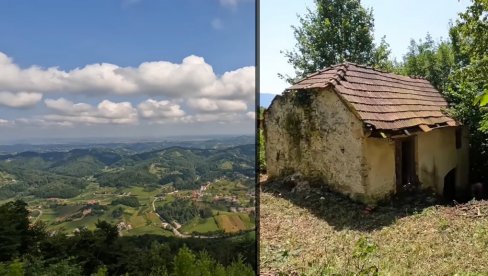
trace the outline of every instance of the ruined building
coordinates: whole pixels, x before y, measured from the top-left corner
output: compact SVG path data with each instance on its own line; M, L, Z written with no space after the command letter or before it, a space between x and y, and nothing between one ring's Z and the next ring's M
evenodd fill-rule
M265 133L267 170L269 178L276 178L298 172L307 177L317 178L334 190L366 203L373 203L395 194L412 190L429 189L446 198L452 198L457 193L465 191L468 179L468 145L466 129L446 114L447 103L440 93L426 80L386 73L351 63L345 63L325 69L310 75L296 83L274 99L265 116Z

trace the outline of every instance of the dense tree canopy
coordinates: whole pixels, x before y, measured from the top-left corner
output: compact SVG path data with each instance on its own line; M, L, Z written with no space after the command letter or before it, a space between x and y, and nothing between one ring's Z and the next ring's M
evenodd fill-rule
M346 61L356 62L361 64L370 63L374 53L373 32L374 20L371 11L363 8L358 0L315 0L316 8L315 10L308 9L304 16L299 16L300 26L293 26L294 34L297 41L296 48L292 51L285 51L285 55L288 59L288 62L295 68L296 78L302 77L310 73L329 66Z
M255 238L248 236L236 238L204 240L198 239L180 239L172 237L154 236L150 235L131 237L120 237L116 226L99 220L94 231L83 228L73 236L68 236L63 233L48 235L40 224L29 225L27 205L24 201L12 201L0 206L0 271L0 275L66 275L70 276L87 275L173 275L177 276L192 275L254 275L255 265Z
M472 5L468 7L466 11L459 14L459 17L450 29L450 35L455 63L455 67L448 80L445 94L452 107L450 111L454 116L469 127L470 135L470 157L471 177L473 181L488 181L488 107L485 106L488 102L488 0L473 0Z
M447 80L455 65L453 51L450 43L446 41L435 42L431 36L427 34L424 41L420 40L417 42L412 39L409 46L408 51L404 57L403 64L397 70L397 72L408 76L418 76L423 77L430 81L438 90L443 91L446 89Z

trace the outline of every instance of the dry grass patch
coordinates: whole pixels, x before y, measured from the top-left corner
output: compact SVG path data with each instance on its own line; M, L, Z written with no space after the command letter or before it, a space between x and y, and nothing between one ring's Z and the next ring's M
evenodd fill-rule
M215 217L215 219L220 229L224 230L224 232L229 233L237 232L241 230L245 230L246 229L246 225L245 224L241 219L238 214L220 214Z
M405 205L377 207L373 212L364 211L364 207L333 194L322 191L312 190L306 195L298 195L271 185L261 191L260 220L260 257L261 273L271 275L281 273L293 275L343 275L362 272L366 275L374 275L377 269L379 275L467 275L487 275L488 271L488 202L477 202L481 206L479 213L474 205L450 206L435 205L418 207Z

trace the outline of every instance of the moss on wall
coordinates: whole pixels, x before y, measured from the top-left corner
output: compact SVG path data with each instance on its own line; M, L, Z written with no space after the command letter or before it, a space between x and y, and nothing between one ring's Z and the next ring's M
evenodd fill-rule
M287 133L291 139L293 148L294 147L298 147L300 146L300 142L302 138L301 129L301 121L302 121L298 114L295 112L291 112L286 115L284 123L284 129Z
M297 93L290 92L282 96L279 101L274 101L270 108L270 115L266 119L266 138L267 144L266 148L268 173L271 177L293 172L299 172L306 177L320 178L322 183L326 183L334 190L348 194L361 194L365 192L360 172L362 162L361 153L362 141L362 124L341 101L335 92L330 90L321 90L319 91L301 91Z

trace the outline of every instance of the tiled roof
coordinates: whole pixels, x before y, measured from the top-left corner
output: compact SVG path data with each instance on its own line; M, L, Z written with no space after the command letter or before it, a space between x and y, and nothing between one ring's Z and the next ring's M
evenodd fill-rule
M352 108L354 113L364 122L371 125L380 130L395 130L425 125L456 125L455 120L443 113L443 109L447 108L448 104L439 92L426 80L387 73L351 63L346 63L327 68L318 72L314 73L299 81L286 90L300 90L305 89L333 87L339 96Z

